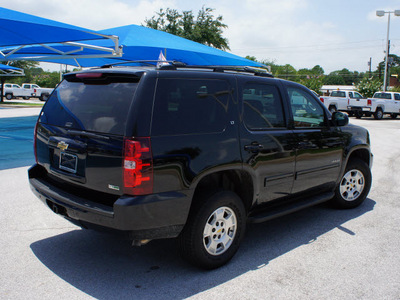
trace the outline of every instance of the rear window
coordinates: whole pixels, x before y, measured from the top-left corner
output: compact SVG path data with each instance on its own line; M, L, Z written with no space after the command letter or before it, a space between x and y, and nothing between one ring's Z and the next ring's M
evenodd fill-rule
M387 99L391 99L391 94L387 93L375 93L373 96L373 98Z
M346 95L344 91L333 91L331 94L332 97L345 97Z
M115 80L100 83L93 81L89 83L79 82L71 82L64 80L58 87L48 100L44 108L40 118L40 122L71 129L122 135L124 134L127 116L137 85L132 79L127 82L115 82Z

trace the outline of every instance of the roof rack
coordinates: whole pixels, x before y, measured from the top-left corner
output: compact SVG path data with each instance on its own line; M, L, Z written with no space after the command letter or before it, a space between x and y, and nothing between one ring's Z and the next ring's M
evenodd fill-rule
M256 76L268 77L272 77L274 76L265 69L261 68L244 66L220 66L216 65L212 66L188 65L182 62L178 61L149 60L138 60L136 61L126 61L108 64L101 66L101 68L108 68L125 64L137 64L155 67L160 70L168 70L187 69L201 69L210 70L214 72L229 72L250 73Z
M203 69L210 70L214 72L231 72L250 73L255 75L256 76L269 77L273 77L273 75L269 73L268 73L266 69L253 67L244 66L211 66L189 65L183 64L179 62L178 61L179 65L175 62L170 65L163 65L158 68L158 69L163 70L175 70L179 68L194 69Z
M155 60L135 60L131 61L122 61L110 64L107 64L100 67L103 68L110 68L114 66L117 66L125 64L137 64L151 66L157 66L157 64L165 64L164 66L172 65L181 66L185 66L187 65L183 63L178 61L173 61Z

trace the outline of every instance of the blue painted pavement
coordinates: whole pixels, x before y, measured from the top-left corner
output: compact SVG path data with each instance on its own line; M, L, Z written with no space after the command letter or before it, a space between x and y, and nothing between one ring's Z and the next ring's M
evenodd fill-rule
M34 127L38 116L28 116L25 117L0 118L0 170L32 165L35 161L34 155L33 144Z

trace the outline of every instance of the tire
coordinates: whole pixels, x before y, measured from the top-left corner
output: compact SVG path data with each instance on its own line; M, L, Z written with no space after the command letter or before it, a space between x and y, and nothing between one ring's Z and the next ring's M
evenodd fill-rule
M381 120L383 117L383 112L381 108L377 108L376 112L374 114L374 118L377 120Z
M23 99L25 100L29 100L30 98L31 97L24 96Z
M393 113L391 114L390 115L392 119L396 119L398 115L398 114Z
M331 106L330 105L329 110L331 113L332 114L337 111L337 110L335 106Z
M220 191L213 194L202 201L196 201L195 205L189 216L188 221L183 230L178 238L179 247L182 257L190 263L198 267L209 270L217 268L227 263L234 256L238 249L245 232L246 222L246 215L244 206L240 198L234 193L230 191Z
M358 110L357 109L354 113L354 114L357 119L361 119L363 115L363 112Z
M47 94L43 94L38 98L42 101L47 101L49 97L49 95Z
M331 201L334 206L347 209L356 207L363 203L367 196L371 187L372 177L370 169L366 163L358 158L353 158L347 165L344 174L335 190L335 197Z
M5 95L6 99L8 100L12 100L13 96L13 95L9 93Z

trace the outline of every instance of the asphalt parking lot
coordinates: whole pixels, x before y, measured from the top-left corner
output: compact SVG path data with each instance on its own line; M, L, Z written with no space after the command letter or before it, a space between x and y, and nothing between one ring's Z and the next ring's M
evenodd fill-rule
M131 247L129 242L115 237L81 229L72 225L49 210L30 191L27 178L27 166L6 167L0 171L1 204L0 215L0 299L179 299L183 298L198 299L400 299L400 206L399 202L400 184L400 120L385 119L377 121L372 118L358 120L351 117L351 123L366 127L370 131L374 156L373 183L369 197L363 205L353 210L335 210L324 204L265 223L249 226L246 236L238 253L228 265L210 272L200 271L186 264L179 257L173 240L153 241L146 245L138 248ZM39 112L37 108L0 109L0 118L28 117ZM0 139L1 153L9 139Z

